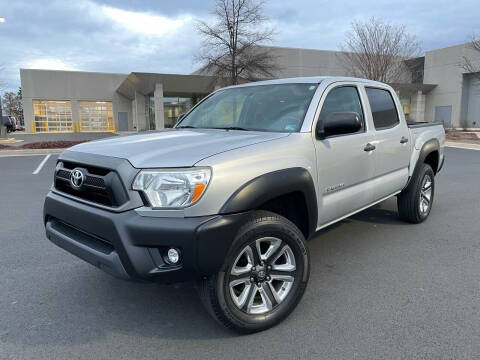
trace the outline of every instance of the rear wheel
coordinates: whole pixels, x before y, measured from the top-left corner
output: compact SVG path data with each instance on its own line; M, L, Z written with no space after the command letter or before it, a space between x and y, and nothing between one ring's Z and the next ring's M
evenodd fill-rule
M407 188L398 196L397 200L399 215L401 219L412 223L419 223L424 221L430 213L434 198L435 182L434 173L430 165L424 163L421 168L411 181Z
M201 298L207 309L221 324L240 332L256 332L269 328L282 320L294 309L304 293L309 275L309 256L303 235L297 227L287 219L273 213L264 211L257 211L252 218L240 231L235 241L236 246L228 256L223 267L220 272L202 281L199 287Z

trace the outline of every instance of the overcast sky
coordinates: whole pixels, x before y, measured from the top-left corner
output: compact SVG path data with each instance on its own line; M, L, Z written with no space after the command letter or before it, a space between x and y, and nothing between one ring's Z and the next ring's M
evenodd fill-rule
M133 72L190 73L199 67L193 62L193 57L198 48L199 39L195 31L195 23L197 19L209 20L214 0L144 0L140 1L126 0L113 1L85 0L0 0L0 17L5 17L5 22L0 22L0 64L3 68L0 78L6 85L6 89L15 89L20 85L19 68L70 69L89 71L124 73ZM420 1L404 0L400 2L365 0L361 1L283 0L268 0L265 10L276 33L274 40L270 45L293 47L335 50L342 41L352 20L365 20L373 16L399 24L405 24L409 32L416 35L421 42L423 51L463 43L474 33L480 33L479 0L428 0Z

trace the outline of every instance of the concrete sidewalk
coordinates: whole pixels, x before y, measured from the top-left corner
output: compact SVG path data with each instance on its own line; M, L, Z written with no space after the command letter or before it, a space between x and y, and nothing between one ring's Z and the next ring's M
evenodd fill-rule
M446 141L445 144L446 147L452 147L464 149L475 150L480 150L480 144L466 143L462 142Z

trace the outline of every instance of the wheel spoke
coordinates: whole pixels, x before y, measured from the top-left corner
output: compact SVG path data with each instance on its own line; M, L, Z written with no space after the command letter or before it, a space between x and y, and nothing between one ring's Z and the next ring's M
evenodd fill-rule
M424 201L428 204L430 201L430 196L429 196L423 192L422 191L421 196L423 200Z
M276 256L272 262L272 270L287 271L294 271L296 268L295 258L292 251L289 246L284 246L282 249ZM276 262L284 255L286 260L285 263L277 264Z
M261 262L261 255L258 251L256 245L252 244L249 247L253 257L253 265L255 266L260 264Z
M258 312L262 312L261 313L269 311L274 307L270 298L265 291L264 288L263 283L262 286L258 288L258 291L262 300L262 304L259 307Z
M423 190L425 191L431 188L432 184L432 181L427 177L423 186Z
M282 271L279 275L279 273L273 273L270 275L272 280L277 280L287 282L293 282L294 280L294 276L284 274Z
M278 294L271 281L270 282L269 280L268 285L273 296L277 304L281 302L282 300Z
M241 279L235 280L230 282L230 292L233 300L238 307L241 308L244 306L248 298L250 291L253 286L250 281L249 278L243 278L245 279ZM235 287L242 284L246 284L245 285L243 289L239 295L236 295L235 291Z
M277 305L282 300L278 299L278 301L274 291L272 291L271 284L266 282L265 281L262 285L263 292L268 300L270 304L270 309L274 307L273 306Z
M246 309L248 313L251 313L254 306L254 303L255 297L258 291L258 289L256 286L252 285L249 292L248 297L248 301L246 304Z
M254 264L254 255L251 247L247 246L243 250L236 259L233 266L231 271L231 275L242 275L249 272ZM243 258L246 262L247 263L243 266L238 266L239 261Z
M293 285L294 280L294 276L284 275L276 275L271 275L271 279L268 283L274 297L277 303L281 303L289 293ZM282 282L280 286L276 288L273 283L278 281Z
M256 240L256 248L258 253L261 260L265 262L273 253L275 253L277 249L281 246L282 242L280 239L271 237L266 237L268 238L263 238ZM268 243L269 245L265 253L262 253L261 248L261 244L264 243Z
M432 194L432 190L430 187L428 190L424 191L424 194L430 203L431 196Z

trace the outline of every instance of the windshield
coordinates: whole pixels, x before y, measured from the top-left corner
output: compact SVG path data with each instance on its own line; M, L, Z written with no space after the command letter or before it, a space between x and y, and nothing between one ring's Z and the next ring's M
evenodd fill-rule
M317 84L279 84L237 87L222 90L212 95L197 106L176 127L213 128L283 132L294 132L299 130L309 105L317 86Z

